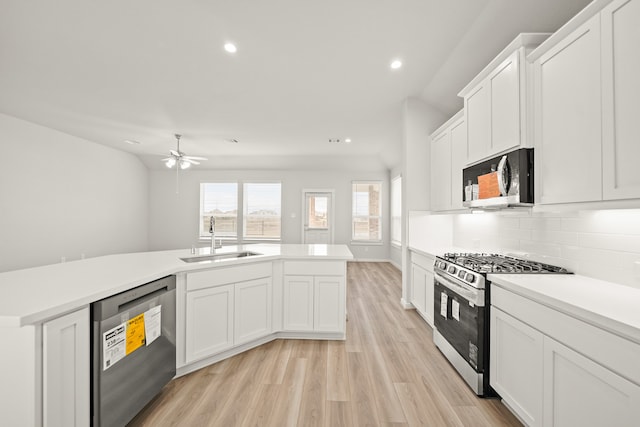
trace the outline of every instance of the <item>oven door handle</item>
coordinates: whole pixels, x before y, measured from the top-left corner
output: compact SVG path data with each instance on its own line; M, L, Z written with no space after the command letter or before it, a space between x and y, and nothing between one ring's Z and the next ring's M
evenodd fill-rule
M435 271L434 277L435 281L439 283L443 286L460 295L470 302L476 305L481 307L485 305L484 298L484 290L476 289L475 288L471 289L465 286L459 284L447 277Z

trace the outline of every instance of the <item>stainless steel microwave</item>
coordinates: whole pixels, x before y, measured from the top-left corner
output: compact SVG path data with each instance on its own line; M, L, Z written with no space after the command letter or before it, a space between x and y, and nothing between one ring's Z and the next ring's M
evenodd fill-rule
M462 190L463 206L473 208L502 208L514 206L532 206L534 202L534 159L533 148L521 148L463 169L463 186Z

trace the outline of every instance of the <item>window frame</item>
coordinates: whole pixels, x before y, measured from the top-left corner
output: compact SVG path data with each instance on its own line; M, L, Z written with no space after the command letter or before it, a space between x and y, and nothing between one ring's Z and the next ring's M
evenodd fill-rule
M390 192L391 190L390 203L390 240L391 244L400 247L402 244L402 174L397 174L391 181ZM395 234L396 226L396 220L399 224L397 226L397 231L398 235ZM396 206L396 202L398 202L399 206ZM399 212L395 212L397 208Z
M218 236L216 233L216 239L229 244L240 244L256 242L281 242L282 238L282 209L283 205L282 198L282 182L278 180L251 180L247 181L241 180L218 180L214 181L208 180L200 182L200 194L198 224L198 240L201 242L211 242L211 237L207 229L203 231L203 227L204 189L206 184L235 184L237 187L237 196L236 207L237 213L236 218L237 224L235 237L227 236ZM280 237L274 238L246 237L246 233L245 208L247 200L245 193L245 186L248 184L280 184L280 215L279 219L280 225Z
M384 217L382 209L383 189L383 181L379 180L360 180L356 181L352 181L351 190L352 205L351 212L351 243L355 245L382 245L384 241L383 234L383 221ZM355 189L357 185L379 185L379 194L378 207L379 215L355 215L355 203L356 199L355 196L356 192ZM367 239L355 238L355 220L358 218L365 218L369 219L376 218L378 219L378 231L379 239Z

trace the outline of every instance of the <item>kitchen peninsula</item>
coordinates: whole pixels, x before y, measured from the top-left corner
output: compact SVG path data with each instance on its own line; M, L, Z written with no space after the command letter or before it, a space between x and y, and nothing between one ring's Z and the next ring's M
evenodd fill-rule
M0 392L0 425L48 425L50 420L73 419L76 425L89 425L89 380L90 304L99 300L174 273L177 278L176 338L178 376L277 338L345 339L346 283L346 264L353 256L346 245L257 244L226 247L218 251L219 255L251 251L257 255L187 263L180 259L194 256L189 249L112 255L4 273L0 274L0 290L4 297L0 302L0 337L3 343L0 372L4 380ZM200 311L204 306L192 303L202 296L214 296L222 291L232 294L224 313L216 312L217 319L223 314L226 333L218 334L220 325L201 325L211 310ZM199 249L196 257L209 249Z

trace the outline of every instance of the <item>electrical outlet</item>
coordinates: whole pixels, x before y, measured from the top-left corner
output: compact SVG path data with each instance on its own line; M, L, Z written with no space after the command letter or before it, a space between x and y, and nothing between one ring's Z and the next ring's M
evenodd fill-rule
M640 281L640 261L635 261L634 264L633 271L634 277L636 281Z
M61 261L59 262L64 263L66 262L66 258L67 257L63 256L61 257Z
M480 246L480 239L474 239L473 238L472 243L474 249L478 249Z

